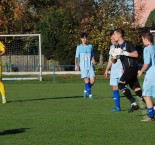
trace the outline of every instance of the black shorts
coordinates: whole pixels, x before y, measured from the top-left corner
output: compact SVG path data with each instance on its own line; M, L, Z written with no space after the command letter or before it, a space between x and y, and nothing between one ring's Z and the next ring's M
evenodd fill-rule
M138 68L134 67L129 67L125 69L123 74L122 75L120 79L120 81L125 82L125 85L129 85L131 89L135 90L133 89L137 88L141 88L139 82L137 78Z

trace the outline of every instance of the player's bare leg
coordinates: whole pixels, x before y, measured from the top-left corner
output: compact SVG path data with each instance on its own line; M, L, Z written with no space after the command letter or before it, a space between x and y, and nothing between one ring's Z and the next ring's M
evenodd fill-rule
M2 104L6 104L7 103L6 98L5 88L3 83L2 80L2 65L0 61L0 92L2 96Z

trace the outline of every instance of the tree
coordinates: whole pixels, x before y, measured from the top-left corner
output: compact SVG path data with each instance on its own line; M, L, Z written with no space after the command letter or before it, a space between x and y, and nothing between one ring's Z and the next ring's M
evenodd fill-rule
M150 27L155 28L155 9L151 11L149 15L145 24L146 27Z
M128 40L132 40L133 42L137 42L137 39L132 39L137 35L136 30L133 26L133 18L132 13L130 8L126 2L126 0L101 0L95 3L91 0L82 0L74 1L76 0L68 1L64 0L63 4L61 0L59 0L59 4L55 5L53 8L49 8L45 15L41 18L41 23L39 23L39 29L43 35L43 39L44 47L44 52L48 59L54 58L60 61L60 63L67 63L64 61L65 59L69 60L65 54L69 54L75 47L78 42L79 34L83 31L87 31L89 34L90 40L94 45L96 50L101 52L100 59L101 65L103 62L103 56L106 61L108 56L108 52L110 44L110 39L109 35L112 30L119 27L124 28L126 32L126 36ZM69 17L65 15L69 12ZM69 61L73 63L73 55L71 61ZM66 20L70 22L67 23L65 22ZM60 50L64 47L63 51ZM71 37L73 39L67 39ZM71 47L65 47L69 45ZM68 25L63 25L66 23ZM52 40L52 43L49 41ZM64 52L64 55L61 54ZM64 56L66 57L64 60ZM57 57L60 56L62 57Z
M57 9L55 8L51 8L50 10L42 20L38 23L37 27L38 31L40 31L42 35L43 47L43 52L47 59L52 59L56 60L61 64L72 64L74 63L75 47L73 41L74 41L74 37L72 37L72 29L74 25L74 20L70 11L66 9L61 8Z
M91 41L97 48L101 52L100 59L100 64L103 64L103 54L105 58L106 60L107 58L110 44L110 35L111 31L117 28L123 28L126 32L126 38L129 40L136 41L138 40L133 40L133 35L137 35L137 34L133 26L133 17L131 11L131 10L125 0L100 0L98 4L94 6L95 15L88 17L88 21L85 25L85 27L82 26L82 27L84 31L88 31L90 33ZM134 30L134 34L133 32Z
M17 29L19 25L18 21L22 18L26 11L25 10L25 3L21 3L17 0L1 0L0 5L0 12L1 10L0 17L0 23L1 31L3 31L3 33L7 33L7 34L9 33L16 32Z

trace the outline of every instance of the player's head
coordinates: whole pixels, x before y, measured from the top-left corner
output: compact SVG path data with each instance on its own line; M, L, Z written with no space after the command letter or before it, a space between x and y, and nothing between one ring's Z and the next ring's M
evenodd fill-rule
M117 42L119 39L123 39L123 38L125 34L124 30L120 28L116 29L114 31L114 37Z
M153 35L149 32L146 32L142 33L142 40L144 45L147 46L153 43Z
M81 38L82 44L86 44L87 42L88 34L86 32L82 32L84 33L81 33Z
M116 42L114 36L114 32L113 30L110 34L110 40L113 45L116 45L117 44L117 40Z

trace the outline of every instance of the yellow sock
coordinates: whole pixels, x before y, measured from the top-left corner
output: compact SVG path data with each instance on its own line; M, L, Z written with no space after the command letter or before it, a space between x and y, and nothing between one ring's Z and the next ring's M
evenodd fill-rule
M5 95L5 88L3 82L0 82L0 90L2 97L5 97L6 93Z

